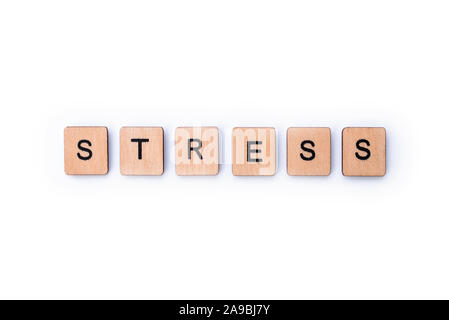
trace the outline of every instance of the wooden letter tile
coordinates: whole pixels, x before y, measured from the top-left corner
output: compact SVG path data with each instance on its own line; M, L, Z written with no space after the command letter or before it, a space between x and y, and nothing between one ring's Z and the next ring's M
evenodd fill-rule
M164 168L164 135L163 128L159 127L122 127L120 131L120 170L122 175L162 175Z
M66 127L64 130L64 159L65 173L68 175L103 175L108 173L108 131L106 127Z
M232 142L232 146L233 150L232 155L233 159L232 170L234 176L261 176L274 175L276 171L276 138L275 129L266 127L254 128L247 127L247 128L238 127L233 129Z
M343 160L342 167L343 175L348 176L384 176L386 173L386 132L385 128L344 128L342 135L342 156Z
M177 127L175 134L175 161L176 173L179 175L217 175L219 170L219 133L217 127Z
M289 128L287 132L287 171L289 175L300 176L326 176L330 174L331 168L331 133L329 128Z

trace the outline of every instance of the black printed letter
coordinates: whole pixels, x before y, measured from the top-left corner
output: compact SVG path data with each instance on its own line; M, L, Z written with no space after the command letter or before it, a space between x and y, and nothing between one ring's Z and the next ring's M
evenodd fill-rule
M141 138L135 138L131 139L131 142L137 142L138 144L138 159L141 160L142 158L142 143L149 142L149 139Z
M189 147L188 159L191 160L191 155L192 151L195 151L198 156L202 161L203 159L203 158L199 150L202 148L202 141L199 139L190 139L192 138L188 139L188 149ZM192 142L195 142L199 145L196 147L192 147Z
M261 153L261 150L259 149L251 149L251 145L261 145L262 143L262 141L247 141L247 162L262 162L263 160L259 158L251 158L250 154L253 153Z
M313 147L315 147L315 143L313 141L309 140L306 140L301 143L301 148L306 152L308 152L312 154L308 157L305 157L302 152L300 155L300 157L305 161L310 161L314 159L316 155L314 150L306 147L306 146L304 145L309 144Z
M89 154L86 156L82 156L78 151L77 155L80 160L87 160L91 159L92 155L92 151L89 149L80 145L84 144L82 143L89 145L87 146L91 146L92 145L90 141L88 140L80 140L78 143L78 148L82 151L86 152Z
M360 139L362 140L358 140L356 144L357 149L361 151L366 152L366 155L362 156L357 152L355 153L356 157L360 160L367 160L370 158L371 154L370 150L364 147L363 147L359 145L363 143L366 144L368 146L370 146L370 142L369 141L365 139Z

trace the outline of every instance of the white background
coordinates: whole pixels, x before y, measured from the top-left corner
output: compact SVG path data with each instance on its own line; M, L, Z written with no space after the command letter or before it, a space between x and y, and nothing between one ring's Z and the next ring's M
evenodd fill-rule
M31 1L7 0L0 2L0 99L1 117L0 298L449 298L448 134L449 80L449 1L242 1ZM217 177L177 177L172 159L174 128L189 125L212 125L220 127L223 165ZM66 177L63 168L63 128L68 125L106 125L110 133L110 172L106 177ZM383 126L387 129L388 171L384 178L349 178L341 176L341 130L346 126ZM275 177L234 178L230 169L231 131L234 126L274 126L278 141L278 168ZM166 170L162 177L123 177L119 171L119 128L126 125L164 126L166 134ZM288 126L330 126L332 131L332 174L328 177L288 177L285 166L285 136Z

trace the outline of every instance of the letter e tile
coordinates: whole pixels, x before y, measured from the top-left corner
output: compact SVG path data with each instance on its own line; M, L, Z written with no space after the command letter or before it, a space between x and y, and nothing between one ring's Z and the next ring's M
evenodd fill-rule
M276 172L276 136L274 128L264 127L255 128L249 127L238 127L233 129L232 140L232 155L233 159L232 170L234 176L265 176L274 175Z

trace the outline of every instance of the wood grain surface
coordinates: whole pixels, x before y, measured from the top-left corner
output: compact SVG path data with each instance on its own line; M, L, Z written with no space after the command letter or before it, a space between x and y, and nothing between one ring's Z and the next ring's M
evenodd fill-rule
M289 175L300 176L328 176L331 171L331 133L330 128L304 128L292 127L287 130L287 171Z
M108 173L108 131L106 127L98 127L94 126L90 127L66 127L64 130L64 161L65 173L69 175L103 175Z
M232 170L234 176L268 176L276 174L276 136L275 129L271 127L237 127L233 129L232 140L232 155L233 159Z
M384 176L386 173L386 132L385 128L353 127L348 127L343 130L342 135L342 171L344 176Z
M217 127L177 127L175 133L175 165L177 175L185 176L186 175L217 175L219 171L219 132Z
M164 132L162 127L122 127L120 131L120 170L122 175L162 175L164 171Z

